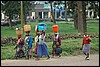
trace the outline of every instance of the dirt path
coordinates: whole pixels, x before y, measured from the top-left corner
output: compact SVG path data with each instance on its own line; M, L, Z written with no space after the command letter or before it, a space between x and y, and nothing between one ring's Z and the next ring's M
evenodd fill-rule
M85 60L84 58L86 57L84 55L74 56L63 56L59 58L58 57L52 58L51 58L48 60L45 59L47 58L41 58L39 61L35 60L35 58L28 60L21 59L17 60L1 60L1 66L99 66L99 54L94 54L96 55L90 55L90 60Z

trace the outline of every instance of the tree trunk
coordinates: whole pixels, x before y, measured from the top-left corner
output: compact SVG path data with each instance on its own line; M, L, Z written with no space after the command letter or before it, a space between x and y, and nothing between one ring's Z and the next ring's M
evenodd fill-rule
M79 30L78 29L78 15L77 6L75 6L74 15L73 14L74 21L74 25L75 29Z
M67 10L66 0L65 3L65 20L67 23L67 12L68 8Z
M9 22L8 20L9 24L9 27L13 27L12 26L11 22L12 24L12 18L10 14L9 17Z
M84 27L83 33L87 32L87 27L86 18L86 14L85 9L86 11L86 5L84 0L82 6L83 6L82 10L83 8L83 29Z
M75 29L78 29L78 17L74 18L74 25Z
M78 31L79 33L83 33L87 32L87 28L85 27L87 27L86 22L86 18L85 9L85 5L84 1L77 1L78 9Z
M56 24L56 21L54 17L52 6L52 2L50 2L51 10L51 23L53 20L54 24Z

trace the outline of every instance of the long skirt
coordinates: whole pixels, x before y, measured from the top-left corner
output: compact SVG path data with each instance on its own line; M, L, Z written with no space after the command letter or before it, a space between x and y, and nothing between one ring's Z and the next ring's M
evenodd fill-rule
M37 56L41 56L45 55L45 56L49 55L48 49L46 44L44 43L42 44L38 44L37 52Z
M90 53L90 44L84 44L82 51L86 53Z

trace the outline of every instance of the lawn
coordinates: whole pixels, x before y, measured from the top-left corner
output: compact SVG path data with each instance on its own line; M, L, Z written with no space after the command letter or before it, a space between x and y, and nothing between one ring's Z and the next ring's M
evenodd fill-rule
M64 22L64 21L60 21L60 23L59 22L57 22L58 27L59 26L59 34L75 34L75 33L78 33L77 29L74 28L74 25L73 22L61 23L61 22ZM17 25L12 27L12 28L9 28L9 27L4 27L4 26L1 26L1 35L2 37L17 37L16 32L15 32L16 27L20 27L21 26L20 24L17 24ZM87 31L88 33L95 34L99 32L99 21L97 20L94 22L94 20L91 21L91 22L89 20L87 21ZM49 22L49 21L48 22L43 22L47 24L47 30L46 30L46 34L53 34L52 25L54 25L52 22ZM32 29L31 31L31 35L35 35L35 25L37 24L36 22L28 22L28 24L30 24ZM25 35L25 32L24 32L24 35ZM93 22L92 21L93 21ZM91 22L92 22L92 23Z

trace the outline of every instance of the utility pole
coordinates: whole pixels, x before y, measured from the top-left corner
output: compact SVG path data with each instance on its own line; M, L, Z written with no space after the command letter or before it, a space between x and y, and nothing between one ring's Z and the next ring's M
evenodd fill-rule
M24 34L23 22L24 24L24 15L23 11L24 13L23 8L23 1L21 1L21 25L22 31Z

